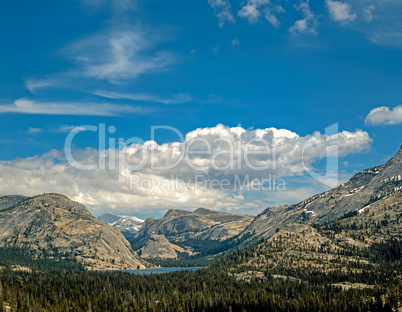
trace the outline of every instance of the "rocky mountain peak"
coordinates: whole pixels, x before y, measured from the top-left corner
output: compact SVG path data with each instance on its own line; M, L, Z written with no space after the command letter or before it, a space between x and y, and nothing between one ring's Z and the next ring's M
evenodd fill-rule
M197 209L193 212L196 214L208 215L213 214L218 214L219 212L213 210L200 207L200 208Z
M144 223L148 223L153 221L156 219L152 216L151 216L147 218L146 218Z
M52 194L43 194L31 197L30 197L19 203L20 206L25 207L30 207L48 212L59 216L63 214L75 215L77 217L93 217L87 208L81 204L77 202L73 201L66 196L59 194L50 193Z
M376 175L368 184L368 187L374 190L375 194L372 194L380 197L383 195L387 195L393 192L402 185L402 148L400 148L396 155L389 160L383 167L383 170Z
M109 213L105 213L99 217L98 218L99 221L109 224L113 223L119 220L120 218L119 216L113 215Z
M394 164L399 163L399 164L402 163L402 144L400 148L398 151L395 156L390 159L387 163L388 166L388 163Z
M134 244L134 249L138 251L141 247L145 246L143 250L148 257L156 256L160 258L176 258L176 253L172 252L178 248L168 245L163 237L171 244L180 243L179 245L188 251L192 250L192 244L193 240L204 241L212 240L217 241L223 241L236 236L242 232L252 221L253 217L244 215L224 213L203 208L198 208L193 212L173 209L168 211L163 218L147 220L133 239L131 240ZM157 240L151 239L157 234Z
M189 211L177 209L171 209L166 212L166 213L163 217L163 218L167 218L181 216L187 215L192 213Z
M76 259L82 262L90 268L103 270L128 269L144 268L147 263L138 258L131 248L129 243L118 230L97 220L84 206L71 200L64 195L54 194L45 194L23 199L16 197L17 202L6 209L0 211L0 246L15 248L28 248L36 251L39 256L41 252L55 252L68 255L74 255ZM5 203L5 199L1 197L0 201Z

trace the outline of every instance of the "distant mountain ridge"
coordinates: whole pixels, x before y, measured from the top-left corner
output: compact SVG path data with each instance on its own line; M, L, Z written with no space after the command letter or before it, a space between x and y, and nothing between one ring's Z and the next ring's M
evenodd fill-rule
M106 213L99 217L98 218L99 221L106 223L116 228L126 237L131 237L135 235L139 230L145 221L137 217L133 216L129 216L119 215L119 216Z
M110 225L114 223L120 219L120 217L115 215L113 215L109 213L106 213L97 218L98 220L102 222L106 223Z
M165 259L169 258L173 259L177 258L177 253L172 251L178 251L176 244L180 245L180 252L191 255L193 252L192 248L185 242L194 240L201 241L224 241L240 234L252 221L254 217L244 215L225 213L203 208L199 208L194 211L178 210L172 209L166 212L162 218L156 219L152 217L147 218L139 231L130 241L139 249L146 252L148 258L154 258Z
M55 252L72 256L91 269L104 270L131 269L144 268L149 265L134 253L129 243L118 230L97 220L84 206L69 199L65 196L57 194L44 194L32 197L18 196L5 196L0 198L0 246L5 247L36 250L39 256L44 249L47 253Z
M151 234L170 236L174 236L176 240L181 240L188 237L197 238L206 238L218 240L223 240L233 236L239 234L254 217L249 216L219 212L203 208L199 208L193 212L190 211L170 209L161 219L147 219L142 227L135 237L135 239L142 239Z

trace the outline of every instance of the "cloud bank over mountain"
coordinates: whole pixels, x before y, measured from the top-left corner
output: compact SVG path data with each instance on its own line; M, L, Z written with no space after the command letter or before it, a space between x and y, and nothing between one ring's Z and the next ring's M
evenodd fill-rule
M124 141L119 148L109 148L100 151L92 148L82 149L72 149L70 157L66 157L64 151L53 150L39 156L0 162L0 194L18 194L30 195L45 192L53 192L62 193L88 206L96 215L106 211L118 213L135 213L147 211L148 214L161 213L170 208L202 207L226 210L241 209L255 213L272 202L278 204L295 201L306 196L306 192L315 192L314 183L308 188L295 184L298 177L306 176L306 170L322 170L314 167L317 161L334 156L344 157L350 154L362 152L370 147L371 139L367 132L357 130L353 132L343 131L328 135L317 132L303 137L289 130L272 128L260 129L245 129L241 127L230 127L220 124L209 128L199 128L184 135L182 141L159 144L154 141L141 142L129 139ZM69 136L78 136L86 127L80 127L72 131ZM328 154L331 146L337 146L337 155ZM322 187L316 182L316 187Z

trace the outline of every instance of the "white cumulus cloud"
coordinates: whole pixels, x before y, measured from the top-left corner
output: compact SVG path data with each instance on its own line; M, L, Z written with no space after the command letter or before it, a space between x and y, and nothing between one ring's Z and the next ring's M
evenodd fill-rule
M393 108L385 107L387 106L377 107L371 110L367 117L366 116L365 123L368 125L394 125L402 123L402 105L400 105Z
M341 24L341 25L345 25L350 23L356 20L357 16L356 14L352 13L352 7L349 3L341 1L338 1L326 0L327 9L328 9L331 19Z

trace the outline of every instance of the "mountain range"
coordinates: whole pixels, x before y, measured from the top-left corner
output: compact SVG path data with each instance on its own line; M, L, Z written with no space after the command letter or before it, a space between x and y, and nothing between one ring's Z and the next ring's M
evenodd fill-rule
M0 247L26 249L32 250L39 256L51 253L74 257L89 269L104 270L137 269L152 266L145 259L179 261L183 259L196 259L203 258L213 260L240 248L247 248L263 239L267 242L274 242L285 237L292 239L282 246L291 254L298 248L308 248L312 250L326 246L332 250L349 250L350 246L369 248L374 245L394 239L402 240L402 148L386 164L365 170L355 175L347 182L323 193L312 196L296 204L268 208L256 217L245 215L225 213L198 207L195 211L177 210L170 210L161 218L157 219L150 217L144 221L135 217L104 215L98 220L82 205L58 194L46 194L30 197L14 195L0 197ZM264 263L260 255L249 259L249 263ZM272 253L271 247L261 244L260 249ZM130 237L128 241L121 232Z
M230 239L240 234L245 228L251 224L253 217L244 215L224 213L203 208L199 208L192 212L184 210L169 210L162 218L156 219L152 217L147 218L137 234L131 240L134 249L140 251L142 257L158 259L178 259L178 251L186 256L199 254L201 250L193 249L194 241L203 244L210 241L221 242Z
M161 219L148 218L135 236L130 240L134 249L145 254L148 259L160 258L165 259L180 259L180 253L187 259L189 256L196 257L202 254L213 260L213 256L231 251L242 246L248 245L262 238L267 239L274 236L283 229L287 231L299 231L300 227L310 227L324 224L347 217L363 218L373 211L376 207L392 206L396 212L401 203L402 183L402 145L396 155L389 160L386 164L364 170L356 174L347 182L325 192L310 197L296 204L273 207L269 207L256 217L230 214L226 214L202 208L197 209L193 212L181 210L169 210ZM211 246L215 247L210 250Z

